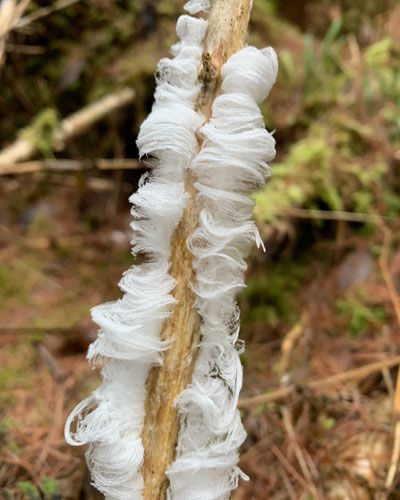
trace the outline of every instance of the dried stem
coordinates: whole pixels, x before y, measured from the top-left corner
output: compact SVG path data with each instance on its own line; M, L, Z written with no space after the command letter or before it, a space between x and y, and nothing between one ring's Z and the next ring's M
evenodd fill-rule
M199 207L195 197L194 175L188 171L186 178L186 192L190 195L190 199L172 239L171 246L171 275L177 280L174 293L177 303L172 315L165 323L161 335L162 339L171 342L171 347L164 353L164 362L162 366L152 368L147 381L147 392L143 433L144 457L143 471L144 483L143 495L145 500L160 500L165 498L168 482L165 472L174 458L179 426L179 416L174 404L177 397L190 382L196 357L199 337L200 318L194 306L195 297L190 285L196 281L192 263L193 258L186 245L187 238L193 233L198 224ZM210 119L212 104L219 92L221 67L228 57L244 46L251 9L251 0L214 0L210 14L208 28L204 44L203 67L198 75L203 88L198 103L198 110ZM199 137L199 147L202 142Z

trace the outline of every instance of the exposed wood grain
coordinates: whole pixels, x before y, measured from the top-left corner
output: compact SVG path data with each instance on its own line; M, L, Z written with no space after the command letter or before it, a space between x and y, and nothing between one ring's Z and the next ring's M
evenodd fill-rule
M182 218L173 236L171 244L171 274L175 277L177 282L174 292L177 304L170 319L165 322L161 337L171 342L171 347L164 353L164 364L160 367L154 367L148 376L143 434L144 454L143 474L144 480L144 488L143 495L146 500L165 500L168 482L165 472L174 457L179 427L178 413L174 406L175 399L190 382L196 357L199 335L200 319L194 307L195 298L190 286L195 280L192 263L192 256L186 245L187 237L193 233L198 224L199 207L195 198L194 179L192 172L188 172L186 179L186 190L191 196ZM220 82L220 69L229 56L244 46L251 7L251 0L214 0L209 17L209 23L204 45L203 64L199 74L202 89L197 108L209 119L211 114L211 106L219 92ZM199 137L199 149L202 141Z

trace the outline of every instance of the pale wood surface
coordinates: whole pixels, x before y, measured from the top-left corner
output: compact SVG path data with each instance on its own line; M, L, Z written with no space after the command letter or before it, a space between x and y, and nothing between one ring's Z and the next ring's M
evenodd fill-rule
M189 283L195 283L195 275L192 264L192 256L186 246L187 239L194 231L198 224L199 206L195 199L194 180L193 174L189 172L186 179L186 190L191 196L182 218L173 236L171 246L171 274L176 278L177 283L173 293L177 300L177 304L170 319L165 322L161 335L162 339L171 341L171 347L164 353L164 364L151 370L147 383L147 392L143 433L143 442L145 451L143 468L144 486L144 500L158 500L165 499L168 482L165 472L169 465L173 461L179 428L178 414L173 405L176 398L190 382L196 357L199 335L200 319L194 307L195 298ZM220 81L220 69L229 56L244 46L246 39L252 0L214 0L212 9L209 16L209 23L204 45L203 64L198 76L202 84L202 91L198 103L198 108L209 120L213 101L219 93ZM201 148L201 138L198 144Z

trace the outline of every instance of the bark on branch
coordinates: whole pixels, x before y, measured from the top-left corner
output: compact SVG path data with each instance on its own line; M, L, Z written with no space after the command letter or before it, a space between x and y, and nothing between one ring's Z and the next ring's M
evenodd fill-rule
M186 240L194 231L198 224L200 207L196 201L193 174L188 172L186 179L186 191L191 196L182 218L173 236L171 244L171 274L176 280L174 296L178 302L171 317L165 323L161 335L162 339L171 342L171 347L164 353L164 364L151 370L147 381L144 426L143 430L144 460L143 468L144 488L143 495L145 500L158 500L165 499L168 482L165 472L174 458L179 426L178 415L174 403L177 397L190 382L196 357L199 337L200 319L194 307L195 297L189 283L195 283L191 252L187 249ZM230 56L245 45L252 0L214 0L210 14L208 28L204 44L203 67L199 75L203 87L198 103L198 108L209 120L212 104L220 90L220 71L222 66Z

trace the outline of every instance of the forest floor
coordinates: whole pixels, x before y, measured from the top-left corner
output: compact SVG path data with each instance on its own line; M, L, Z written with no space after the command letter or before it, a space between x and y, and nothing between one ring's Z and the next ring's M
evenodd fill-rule
M241 481L234 500L339 499L400 499L399 459L400 455L400 201L400 122L397 114L400 104L400 8L397 2L351 2L304 1L288 8L275 1L255 1L250 39L259 47L269 43L277 48L281 65L279 81L264 109L268 129L276 129L278 155L274 175L265 191L256 195L255 215L267 252L254 251L249 261L247 287L241 295L244 383L240 408L248 436L242 450L240 465L251 481ZM133 263L128 198L143 171L93 170L53 171L0 175L0 497L7 499L88 499L101 498L90 484L82 449L67 446L63 436L64 421L74 405L98 385L100 375L86 364L86 349L97 333L90 319L90 307L121 295L116 285L121 275ZM124 2L95 0L89 17L82 2L77 2L32 24L32 31L10 34L1 85L4 91L0 96L0 139L3 146L11 143L29 123L37 138L38 159L68 159L136 157L135 134L152 101L154 66L174 39L173 24L182 2ZM49 135L61 118L115 89L113 85L134 87L136 94L134 104L113 114L67 144L62 152L53 152ZM68 20L77 19L76 33L68 32ZM46 2L32 2L32 13Z

